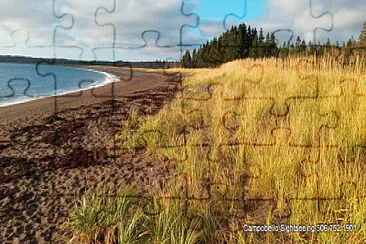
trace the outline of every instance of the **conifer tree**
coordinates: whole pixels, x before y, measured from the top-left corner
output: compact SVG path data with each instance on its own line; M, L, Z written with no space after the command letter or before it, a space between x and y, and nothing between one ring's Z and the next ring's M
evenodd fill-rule
M249 55L249 57L253 58L257 58L261 57L259 55L259 49L261 48L260 46L260 42L256 31L253 31L252 39L252 43Z
M269 36L269 42L268 53L268 57L274 56L278 56L278 49L276 41L276 38L274 33L271 33Z
M306 40L302 40L300 47L300 52L301 54L305 54L307 47L305 41Z
M364 47L366 46L366 21L363 25L360 36L359 35L359 40L358 40L360 45Z
M325 45L326 47L330 47L331 45L330 39L328 37L326 44Z
M239 35L239 58L245 58L246 39L247 37L247 28L245 24L240 24L238 29Z
M185 54L183 56L181 60L181 66L184 68L191 68L191 56L189 51L187 50Z
M197 68L201 68L205 67L205 64L204 59L202 53L203 53L203 49L201 47L199 50L198 48L197 55L196 66Z
M295 44L295 50L294 50L296 54L300 54L302 50L301 43L302 45L302 41L300 37L301 36L297 36Z
M350 38L347 42L346 46L349 48L350 47L352 47L354 42L352 38Z
M191 63L191 67L194 68L196 68L197 56L197 52L195 48L192 53Z

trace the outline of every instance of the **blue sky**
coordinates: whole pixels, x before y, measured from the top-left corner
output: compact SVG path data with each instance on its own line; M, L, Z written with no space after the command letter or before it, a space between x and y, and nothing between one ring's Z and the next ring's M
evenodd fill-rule
M198 14L201 19L214 19L218 20L222 18L231 13L232 13L238 16L245 16L242 20L252 20L266 14L268 4L266 0L229 0L231 1L223 0L214 0L216 1L208 0L200 0L198 5L194 8L194 12ZM191 2L188 0L186 0L186 2ZM250 10L248 12L246 8Z
M199 16L199 25L197 28L187 29L187 35L183 37L184 43L202 43L216 36L218 36L227 29L234 25L244 22L249 22L264 16L266 16L268 4L267 0L234 0L230 1L220 0L213 1L205 0L196 1L192 0L185 0L185 3L194 5L191 10L191 12ZM189 42L188 39L192 39Z
M0 54L34 56L52 58L64 58L90 60L124 60L128 61L166 59L178 60L181 54L180 43L198 45L224 31L223 22L226 16L228 26L245 22L250 25L258 28L262 27L265 32L271 32L276 31L279 43L288 40L291 35L287 30L307 41L323 41L329 38L333 41L345 41L352 36L358 38L362 25L366 20L365 14L366 0L312 0L309 6L309 0L244 0L102 0L13 0L11 1L2 1L0 11ZM183 25L187 27L181 35L180 30ZM182 1L184 1L184 15L181 11ZM201 19L198 24L196 16ZM198 26L193 29L187 26Z

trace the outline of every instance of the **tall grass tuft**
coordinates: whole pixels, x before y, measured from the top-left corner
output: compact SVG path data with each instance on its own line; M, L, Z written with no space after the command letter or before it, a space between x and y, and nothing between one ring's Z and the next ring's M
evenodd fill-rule
M144 235L144 230L143 226L144 220L144 216L141 209L138 208L138 204L139 200L134 197L137 193L133 188L126 188L120 190L116 193L100 190L93 192L86 193L83 197L80 203L71 214L71 222L68 224L74 234L73 240L77 242L86 243L96 242L111 243L115 243L117 239L123 243L137 243Z

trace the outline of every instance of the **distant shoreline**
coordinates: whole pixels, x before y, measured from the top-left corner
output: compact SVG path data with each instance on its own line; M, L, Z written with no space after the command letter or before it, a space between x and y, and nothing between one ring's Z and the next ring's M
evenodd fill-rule
M75 60L59 58L55 59L49 58L41 58L20 56L0 55L0 63L13 63L28 64L57 65L68 66L66 65L87 66L112 66L116 67L145 68L159 69L162 68L176 68L180 66L179 61L162 60L150 61L125 61L121 60L113 61L100 60L96 61L91 61Z

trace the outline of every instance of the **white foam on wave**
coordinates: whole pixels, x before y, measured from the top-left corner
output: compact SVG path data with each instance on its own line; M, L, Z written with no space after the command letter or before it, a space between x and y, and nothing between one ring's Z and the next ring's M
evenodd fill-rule
M2 107L6 107L29 102L46 98L48 98L65 95L82 91L93 89L99 87L101 87L120 80L118 77L110 73L102 71L100 71L92 69L68 67L64 67L64 68L68 68L86 70L97 73L102 73L105 77L105 79L100 81L95 81L95 83L91 84L87 87L74 90L65 91L59 90L56 91L56 94L36 97L20 97L11 101L3 103L0 103L0 108Z

